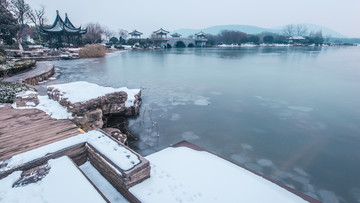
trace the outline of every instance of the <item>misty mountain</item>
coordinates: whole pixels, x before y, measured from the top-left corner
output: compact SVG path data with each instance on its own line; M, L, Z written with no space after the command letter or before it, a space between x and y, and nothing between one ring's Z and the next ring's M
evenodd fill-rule
M282 27L270 28L264 28L255 26L245 25L217 25L219 26L214 26L202 29L180 29L173 31L183 35L183 37L186 37L202 31L209 34L216 35L220 33L221 31L226 30L231 30L244 32L248 34L258 34L263 32L282 33ZM347 37L338 32L323 26L316 25L312 24L301 24L304 25L308 28L308 31L317 31L322 30L323 36L327 36L329 35L332 37L339 38L343 38Z

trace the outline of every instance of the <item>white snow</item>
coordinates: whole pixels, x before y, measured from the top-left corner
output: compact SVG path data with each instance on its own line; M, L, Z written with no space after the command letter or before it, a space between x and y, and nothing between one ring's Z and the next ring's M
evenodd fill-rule
M104 96L111 93L123 91L127 93L128 97L126 103L125 101L125 106L127 107L131 107L134 103L135 99L135 95L139 93L141 89L129 89L125 87L117 88L100 86L96 84L90 83L83 81L78 81L80 82L75 82L63 84L47 86L49 87L53 87L53 91L57 90L61 92L61 98L67 98L71 103L75 103L80 102L82 103L90 100L93 99Z
M14 167L44 156L49 153L55 152L68 147L85 142L90 144L96 148L100 152L120 168L124 170L128 170L137 165L140 161L137 155L136 155L126 148L99 131L94 130L86 133L82 134L59 141L33 150L16 155L11 158L7 160L0 161L0 165L7 163L7 167L0 168L0 173L4 171L8 170Z
M62 106L57 102L53 100L48 98L48 96L38 96L38 98L40 102L36 107L38 109L43 111L47 114L56 119L71 119L73 118L71 113L68 113L66 108Z
M41 181L18 187L12 187L13 183L19 179L21 175L21 171L16 171L0 181L0 202L8 202L17 203L24 202L28 203L49 202L55 203L72 202L106 202L103 198L76 167L69 158L65 157L65 156L54 160L50 160L48 163L51 168L49 173Z
M260 166L265 167L270 167L274 166L273 162L271 160L265 159L261 159L257 160L257 162Z
M195 105L205 106L210 105L210 103L209 98L201 96L199 96L199 98L198 96L194 102Z
M115 203L127 203L128 201L106 180L92 164L88 161L87 162L79 167L86 175L95 185L105 196L110 202Z
M26 106L24 107L17 107L16 103L12 103L12 107L16 109L30 109L35 108L45 112L48 115L55 119L71 119L73 118L71 113L68 113L66 108L62 106L57 102L48 98L48 96L38 96L39 102L38 106L33 102L26 102ZM38 94L35 92L28 91L23 93L17 94L17 96L22 95L20 96L24 98L29 97L26 95L33 94Z
M169 148L146 157L151 162L151 177L143 182L129 189L142 202L207 202L286 202L306 202L305 200L277 185L255 174L207 152L202 152L183 147L177 148Z

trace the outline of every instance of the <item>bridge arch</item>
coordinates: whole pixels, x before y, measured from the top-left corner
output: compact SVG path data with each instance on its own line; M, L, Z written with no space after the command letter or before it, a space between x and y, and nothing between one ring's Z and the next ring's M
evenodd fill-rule
M186 44L182 41L178 41L175 43L175 47L178 48L185 48L186 46Z
M189 43L187 47L192 48L190 47L194 47L196 46L192 43Z

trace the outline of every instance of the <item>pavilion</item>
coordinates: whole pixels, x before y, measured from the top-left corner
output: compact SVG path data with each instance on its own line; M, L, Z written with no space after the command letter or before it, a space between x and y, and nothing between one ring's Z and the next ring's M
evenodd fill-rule
M141 35L144 34L136 30L134 30L134 31L129 33L132 39L133 38L134 39L135 38L136 39L141 38Z
M207 34L203 33L203 31L200 32L195 34L197 40L198 39L205 39L206 35Z
M73 44L75 47L80 41L81 43L81 35L87 33L87 28L82 30L81 26L77 28L72 24L67 15L67 13L65 13L65 21L63 21L59 14L59 13L58 9L56 12L57 14L53 24L50 26L40 26L40 31L45 34L49 36L50 45L51 43L55 41L58 43L65 42L68 44Z
M182 35L178 33L175 33L171 35L173 38L180 38Z
M158 30L153 32L153 33L156 39L157 38L162 38L160 39L164 38L167 38L167 34L169 34L169 31L167 31L161 28L161 29Z

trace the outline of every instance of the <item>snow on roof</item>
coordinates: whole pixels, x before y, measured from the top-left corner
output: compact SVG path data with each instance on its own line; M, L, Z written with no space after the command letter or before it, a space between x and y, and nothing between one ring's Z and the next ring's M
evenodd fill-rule
M71 202L106 202L102 197L73 163L70 159L65 156L62 157L54 160L49 160L48 164L51 168L48 174L41 180L35 183L14 187L13 185L21 176L21 171L14 172L5 178L0 180L0 202L25 202L29 203L48 202L56 203Z
M185 147L169 148L145 157L151 162L151 177L143 182L129 189L134 195L142 202L217 202L306 202L306 201L292 193L277 185L255 174L207 152L196 151Z
M126 171L132 168L141 162L140 161L139 157L131 151L122 145L113 140L103 133L97 130L93 130L86 133L82 134L72 137L38 148L14 156L7 160L0 161L0 166L3 164L7 164L6 167L0 168L0 173L6 171L19 165L27 163L31 161L42 157L49 153L55 152L68 147L85 142L90 144L120 168Z
M100 86L96 84L90 83L83 81L78 81L80 82L75 82L63 84L47 86L50 87L55 88L51 91L59 90L62 94L60 99L63 98L67 98L71 103L75 103L79 102L83 103L92 99L96 99L96 98L104 96L111 93L123 91L127 93L128 97L126 103L125 101L125 105L126 107L130 107L135 104L134 103L135 99L135 95L139 94L140 93L140 89L129 89L125 87L117 88Z
M293 36L288 39L299 40L304 40L305 38L301 36Z

